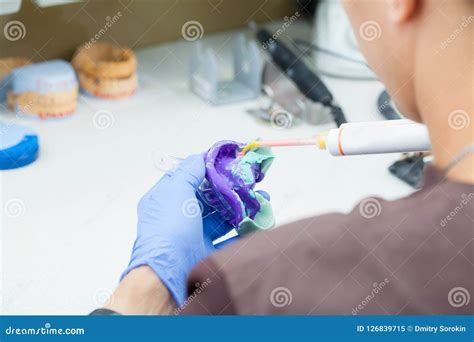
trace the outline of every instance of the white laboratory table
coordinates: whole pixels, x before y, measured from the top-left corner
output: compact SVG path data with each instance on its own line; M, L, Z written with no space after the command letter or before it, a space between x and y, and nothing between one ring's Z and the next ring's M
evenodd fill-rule
M31 166L1 173L2 215L1 245L2 271L1 293L3 314L85 314L103 303L116 286L121 272L127 265L136 231L136 207L139 199L162 175L163 154L183 156L205 150L216 141L224 139L247 141L256 137L271 138L310 136L334 126L330 124L318 127L304 124L285 130L278 130L251 117L245 110L256 106L262 99L215 107L210 106L188 90L188 61L192 43L181 41L138 50L140 86L135 96L119 101L110 101L81 96L76 113L71 118L53 122L43 122L21 117L16 123L30 126L39 133L41 144L41 157ZM278 225L303 217L334 211L345 212L351 210L363 197L372 196L394 199L410 194L413 190L390 174L387 168L399 155L384 155L338 158L312 148L275 150L276 159L261 187L270 193ZM376 106L376 97L383 88L380 83L347 81L326 78L327 83L346 112L350 121L380 120ZM204 43L217 48L222 63L230 63L229 49L233 32L204 37ZM20 215L5 215L5 205L14 198L21 206ZM0 118L5 121L16 120L14 115L2 109Z

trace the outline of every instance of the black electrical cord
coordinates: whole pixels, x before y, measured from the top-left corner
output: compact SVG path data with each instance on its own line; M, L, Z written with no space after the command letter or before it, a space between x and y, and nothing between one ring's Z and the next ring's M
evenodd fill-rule
M311 43L301 39L292 39L293 43L296 47L300 49L300 46L305 46L305 47L325 54L341 59L354 63L360 64L368 67L368 64L361 60L350 57L334 51L326 48L321 47L313 43Z
M309 50L313 50L330 56L336 58L350 62L366 66L369 68L369 66L363 61L352 58L331 50L324 48L312 43L299 39L292 40L293 45L297 50L303 54L307 55ZM379 80L375 77L369 76L351 76L343 75L322 70L318 68L317 72L322 75L333 78L350 80L357 81L372 81ZM303 50L303 44L305 50Z
M380 113L385 119L390 120L395 120L400 119L402 118L392 105L391 97L390 96L386 90L385 90L378 96L377 103L377 107Z

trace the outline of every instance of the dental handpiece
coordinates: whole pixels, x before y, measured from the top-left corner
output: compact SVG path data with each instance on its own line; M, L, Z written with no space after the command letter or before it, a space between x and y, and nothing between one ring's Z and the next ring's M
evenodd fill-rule
M291 51L284 43L277 39L274 39L270 32L265 29L259 29L257 32L257 39L265 46L267 51L270 55L274 64L278 66L294 83L303 95L314 102L318 102L329 108L335 122L338 127L347 122L341 107L336 104L330 91L323 82L306 64L302 58Z
M264 147L279 147L302 146L314 145L323 150L327 150L331 155L336 156L363 155L369 154L392 153L414 152L431 151L431 146L428 131L425 125L414 122L410 120L402 119L398 120L352 123L346 123L337 128L310 138L277 140L260 140L251 142L242 149L241 153L244 154L249 150L253 148Z

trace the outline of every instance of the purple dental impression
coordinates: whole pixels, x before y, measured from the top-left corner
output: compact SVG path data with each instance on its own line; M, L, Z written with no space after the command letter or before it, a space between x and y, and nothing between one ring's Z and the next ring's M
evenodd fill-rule
M255 196L254 188L256 183L261 181L264 177L260 163L253 162L245 157L238 157L238 152L245 145L232 141L222 141L213 145L205 156L206 174L206 180L201 187L201 191L207 203L215 208L232 225L237 227L244 218L248 216L253 220L260 209L260 204Z

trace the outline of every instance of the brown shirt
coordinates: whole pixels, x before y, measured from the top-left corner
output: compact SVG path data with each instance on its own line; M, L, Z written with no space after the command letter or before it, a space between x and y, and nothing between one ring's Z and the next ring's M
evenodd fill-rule
M364 200L348 214L331 214L304 219L268 232L255 233L213 255L198 265L189 277L188 288L190 296L180 312L184 314L295 315L377 315L381 314L426 315L473 314L474 276L474 186L448 181L432 167L425 171L425 184L423 189L406 198L394 201L372 198Z

